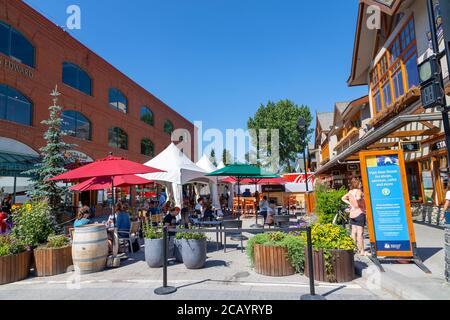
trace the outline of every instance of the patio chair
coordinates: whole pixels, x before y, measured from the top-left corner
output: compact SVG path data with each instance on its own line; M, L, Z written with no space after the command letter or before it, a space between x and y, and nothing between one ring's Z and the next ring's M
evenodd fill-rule
M252 216L255 214L256 210L255 200L253 199L244 199L244 216Z
M243 221L241 220L232 220L228 221L224 221L223 220L222 225L224 232L224 253L226 253L227 236L228 237L240 236L241 248L241 252L243 252L243 237L242 232L239 230L242 229L242 225Z
M123 237L123 236L119 238L119 242L124 243L128 243L131 252L134 253L133 246L133 242L139 239L139 234L140 224L137 220L136 222L131 222L130 231L120 231L120 234L124 234L127 236Z

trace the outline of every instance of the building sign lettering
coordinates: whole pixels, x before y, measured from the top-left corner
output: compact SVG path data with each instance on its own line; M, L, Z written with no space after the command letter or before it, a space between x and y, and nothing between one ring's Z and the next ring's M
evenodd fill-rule
M1 68L15 72L27 77L32 78L34 77L34 71L31 69L24 66L19 63L15 62L11 60L0 57L0 68Z

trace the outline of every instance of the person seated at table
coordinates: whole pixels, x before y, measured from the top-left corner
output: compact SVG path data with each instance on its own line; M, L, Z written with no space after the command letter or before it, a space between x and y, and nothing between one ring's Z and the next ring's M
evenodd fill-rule
M198 218L202 218L203 216L204 211L204 207L203 198L198 198L197 203L195 206L195 215Z
M189 217L189 209L187 207L183 207L185 208L181 209L181 219L180 223L185 227L183 228L189 229L189 222L190 224Z
M262 200L259 202L260 214L261 215L264 217L264 222L267 218L267 216L269 209L269 203L267 199L267 196L264 196Z
M208 203L204 212L203 219L205 221L214 221L216 217L215 218L215 213L213 209L211 204L209 203Z
M87 206L83 206L83 207L79 209L76 220L75 219L74 226L75 228L90 224L91 222L90 217L91 219L91 212L89 207Z
M174 207L176 208L171 208L168 214L164 217L163 221L163 225L168 228L171 229L175 228L177 224L177 216L180 214L181 210L179 207ZM168 250L169 254L169 258L173 258L175 254L174 238L175 238L176 233L174 232L169 232L168 235L169 237L168 242L169 246Z
M148 213L152 215L156 215L160 214L160 210L157 205L154 201L151 201L150 204L148 211Z
M244 197L252 197L252 195L250 191L250 189L246 189L244 193L241 195Z
M118 230L118 234L119 238L129 237L129 234L131 226L131 221L129 213L126 210L127 206L125 204L123 205L122 205L119 212L117 213L116 218L116 227Z
M270 226L274 225L274 217L276 213L276 205L275 201L271 200L269 203L269 206L267 212L266 224Z

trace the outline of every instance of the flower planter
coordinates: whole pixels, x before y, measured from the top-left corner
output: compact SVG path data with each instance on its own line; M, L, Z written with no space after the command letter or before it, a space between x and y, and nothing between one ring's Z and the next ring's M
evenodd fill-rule
M295 271L288 259L287 250L286 248L256 244L255 243L254 250L254 268L256 273L268 276L277 277L289 276L295 274Z
M15 255L11 255L3 257L0 257L0 285L14 282L26 279L29 276L32 259L32 251L27 251Z
M350 250L330 250L331 256L332 272L328 275L326 267L326 261L323 250L313 252L314 270L314 278L316 281L338 283L354 281L355 277L354 252ZM305 249L305 275L309 278L309 267L307 249Z
M36 275L39 277L43 277L56 275L66 273L68 268L73 265L72 254L72 247L70 246L59 248L38 248L34 250L34 260Z
M182 245L181 240L175 239L174 242L175 258L177 262L182 263L183 263L182 252Z
M162 239L145 239L145 259L147 263L150 268L159 268L163 266L164 256L164 240Z
M178 240L181 247L181 254L184 265L189 269L198 269L203 268L206 261L207 249L207 243L206 239L198 240L186 240Z

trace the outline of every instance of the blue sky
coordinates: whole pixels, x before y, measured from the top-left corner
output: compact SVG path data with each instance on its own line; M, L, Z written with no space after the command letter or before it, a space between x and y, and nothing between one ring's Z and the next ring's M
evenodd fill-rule
M350 69L358 6L356 0L334 1L265 0L113 0L25 0L32 6L58 25L66 25L66 8L73 4L80 5L82 16L82 29L69 31L72 35L138 83L191 121L202 120L204 129L211 128L225 129L246 128L247 119L253 115L258 107L269 100L290 99L299 104L307 104L315 112L331 111L335 102L355 99L367 93L364 87L348 88L346 84Z

